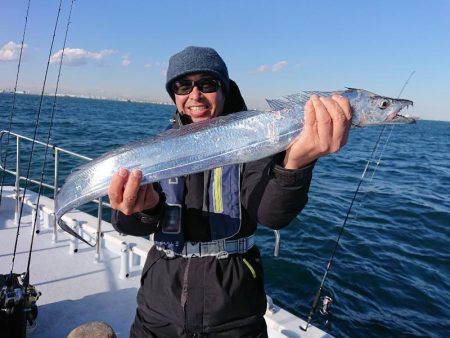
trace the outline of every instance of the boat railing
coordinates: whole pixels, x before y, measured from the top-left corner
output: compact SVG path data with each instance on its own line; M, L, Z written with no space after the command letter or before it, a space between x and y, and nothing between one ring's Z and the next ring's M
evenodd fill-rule
M91 158L55 145L46 143L38 140L34 140L28 137L6 130L2 130L0 133L0 145L2 145L4 136L8 138L7 143L9 145L11 137L15 138L15 169L10 169L6 168L6 164L0 161L0 170L15 177L15 188L16 210L19 210L20 192L20 187L21 181L26 181L38 185L42 184L43 187L53 190L53 199L55 199L59 189L58 181L60 168L59 163L60 155L65 154L86 161L93 160ZM46 183L29 177L21 176L21 167L22 143L25 142L29 142L42 147L47 148L52 152L54 158L53 165L53 184ZM92 202L99 204L98 205L98 234L101 234L102 210L103 206L111 207L109 206L111 205L100 198ZM99 239L97 238L96 243L97 251ZM56 219L54 219L54 226L56 229ZM5 155L5 162L6 162L6 153ZM4 150L8 151L9 149Z

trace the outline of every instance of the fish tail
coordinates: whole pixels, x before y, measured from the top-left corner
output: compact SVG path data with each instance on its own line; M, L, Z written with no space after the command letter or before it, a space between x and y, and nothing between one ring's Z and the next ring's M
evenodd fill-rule
M90 243L81 236L70 227L61 219L58 220L58 225L66 232L70 234L78 239L82 241L91 247L92 247L96 246Z

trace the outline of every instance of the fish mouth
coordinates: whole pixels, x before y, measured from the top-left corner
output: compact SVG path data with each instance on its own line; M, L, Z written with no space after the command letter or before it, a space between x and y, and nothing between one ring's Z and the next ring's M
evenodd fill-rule
M394 120L399 114L399 113L402 109L401 108L391 113L385 118L384 122L389 122Z
M398 113L405 108L407 109L411 106L413 106L413 101L407 100L400 100L401 102L401 107L396 110L392 112L386 117L385 122L389 122L395 120L398 116L402 116Z

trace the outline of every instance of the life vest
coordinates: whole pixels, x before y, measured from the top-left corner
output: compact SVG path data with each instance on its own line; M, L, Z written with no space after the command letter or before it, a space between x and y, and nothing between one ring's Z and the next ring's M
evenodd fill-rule
M241 227L240 188L240 164L219 167L204 173L205 179L203 198L203 211L208 213L211 237L211 241L230 238L238 233ZM159 182L166 196L166 204L164 214L160 223L160 229L154 236L155 244L160 248L166 250L170 250L176 253L181 253L185 243L184 234L183 209L185 197L185 177L176 177Z

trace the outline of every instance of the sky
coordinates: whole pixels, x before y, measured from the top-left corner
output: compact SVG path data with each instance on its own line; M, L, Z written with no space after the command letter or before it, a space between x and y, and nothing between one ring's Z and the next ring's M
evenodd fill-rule
M277 98L306 90L338 90L346 87L363 88L381 95L397 97L408 78L413 74L400 97L414 100L414 107L404 113L426 119L450 121L450 0L395 0L361 1L243 0L173 0L169 1L121 0L76 0L73 5L58 93L97 96L112 98L171 102L165 90L165 76L170 56L188 46L206 46L215 48L226 62L231 78L237 82L249 108L268 109L264 98ZM42 92L47 64L50 61L44 92L54 93L71 0L63 0L53 48L51 44L60 0L31 0L24 42L24 50L16 89L36 93ZM28 0L0 0L0 89L14 89Z

